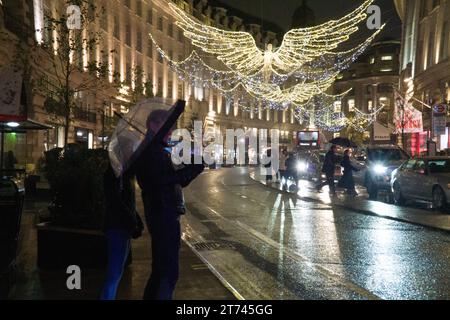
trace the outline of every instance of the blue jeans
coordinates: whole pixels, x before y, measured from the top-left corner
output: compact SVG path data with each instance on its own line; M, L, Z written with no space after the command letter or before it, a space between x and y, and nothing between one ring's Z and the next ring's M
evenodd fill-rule
M111 229L106 232L108 247L108 262L106 278L100 299L103 300L115 300L117 291L122 276L125 264L131 248L131 237L128 231L117 229Z

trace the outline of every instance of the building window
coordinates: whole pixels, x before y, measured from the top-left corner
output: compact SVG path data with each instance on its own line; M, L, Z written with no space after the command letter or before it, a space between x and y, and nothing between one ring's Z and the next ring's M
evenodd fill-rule
M393 91L393 86L390 84L382 84L378 85L377 89L378 93L392 93Z
M420 15L420 19L421 19L428 15L428 1L426 0L422 0L421 2Z
M168 90L167 94L168 98L173 98L173 81L168 81Z
M120 113L125 114L127 114L129 112L129 108L125 107L127 106L121 105L120 106Z
M369 61L370 64L374 64L375 62L375 57L371 57Z
M380 104L382 104L386 105L388 103L389 99L386 97L381 97L379 98Z
M124 3L124 4L127 8L131 8L131 0L125 0Z
M370 95L371 93L372 95L372 85L367 85L366 88L366 94Z
M341 101L335 101L334 104L334 112L338 113L342 112L342 105Z
M137 85L142 84L143 82L142 62L140 56L137 56L137 60L133 71L134 75L133 76L134 79L133 80L136 86Z
M379 115L382 117L388 117L388 110L389 110L391 105L390 103L390 99L387 97L380 97L379 99L379 103L380 107L384 107L383 112Z
M127 84L130 84L131 82L132 74L132 70L130 62L127 62L126 65L126 79L125 79Z
M348 99L348 111L350 112L354 112L355 110L355 99Z
M393 60L393 56L391 55L384 55L386 56L382 56L381 59L383 61L391 61Z
M76 127L75 130L76 133L75 138L75 142L83 147L87 149L92 149L93 147L93 132L87 129L81 128Z
M153 82L153 77L152 66L150 63L147 68L147 81L149 81Z
M151 25L153 24L153 11L150 9L148 9L147 12L147 23Z
M183 31L182 29L178 29L178 40L179 42L183 42Z
M142 35L141 31L138 31L137 33L136 50L140 52L142 52Z
M391 68L382 68L381 67L380 72L391 72L394 70Z
M140 17L142 17L142 2L143 1L139 0L136 3L136 14Z
M183 99L184 97L184 88L183 83L178 83L178 89L177 91L178 99Z
M101 28L107 32L108 32L108 16L107 12L103 12L100 20Z
M116 74L117 76L120 72L120 58L118 50L115 54L114 61L114 71Z
M173 50L169 50L168 53L168 55L171 61L173 58Z
M218 102L218 98L217 95L214 94L213 97L213 110L215 107L217 111Z
M147 55L151 60L153 56L153 43L149 40L147 48Z
M114 37L118 39L120 39L120 20L118 16L114 16Z
M126 45L131 46L131 26L128 22L126 25L125 31L126 35Z
M168 28L168 35L169 37L173 37L173 24L171 23L169 23Z
M158 77L158 81L157 96L162 97L163 89L163 79L162 77Z
M373 111L373 102L372 100L368 100L367 107L368 105L368 111L371 112Z
M163 32L163 17L159 17L158 20L158 25L157 27L159 31Z

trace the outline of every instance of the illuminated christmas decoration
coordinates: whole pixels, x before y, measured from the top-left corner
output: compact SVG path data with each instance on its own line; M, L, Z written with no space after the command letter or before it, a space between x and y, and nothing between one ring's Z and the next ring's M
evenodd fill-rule
M183 10L173 4L169 4L177 19L176 25L184 30L184 35L191 40L192 44L206 52L214 55L231 70L248 77L260 73L272 72L281 75L286 75L321 56L332 53L340 44L348 40L351 34L355 33L358 29L357 25L367 18L366 10L372 4L374 0L367 0L358 8L349 14L338 20L332 20L321 25L309 28L292 29L284 35L283 41L280 47L275 50L269 43L264 51L257 47L254 39L250 33L246 32L226 31L199 23Z
M358 29L357 25L367 18L366 10L374 1L367 0L358 8L339 20L332 20L316 27L296 29L291 30L285 34L281 46L274 49L271 44L266 45L265 51L258 48L251 34L246 32L228 31L205 25L200 22L173 4L169 4L177 19L176 24L183 30L184 34L199 51L194 50L187 58L181 61L175 61L162 50L151 34L149 35L161 57L167 61L169 67L183 80L198 88L208 88L218 90L232 105L241 107L244 111L257 112L261 109L273 109L284 110L291 108L295 110L298 120L307 120L327 130L334 131L346 124L345 114L334 112L333 102L340 99L343 95L330 95L326 94L342 70L346 69L364 52L381 30L376 31L362 43L348 51L337 51L338 46L348 40ZM358 118L362 120L371 118L369 114Z

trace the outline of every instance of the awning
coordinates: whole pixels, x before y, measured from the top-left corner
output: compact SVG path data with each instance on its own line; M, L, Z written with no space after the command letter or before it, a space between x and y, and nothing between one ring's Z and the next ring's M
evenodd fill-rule
M29 119L25 119L27 120L10 121L0 122L0 131L5 132L14 132L18 133L33 130L46 130L53 129L53 127L52 126Z

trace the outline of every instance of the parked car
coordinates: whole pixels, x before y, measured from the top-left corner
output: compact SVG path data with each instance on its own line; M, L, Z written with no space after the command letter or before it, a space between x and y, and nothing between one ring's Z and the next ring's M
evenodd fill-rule
M354 175L356 183L361 184L366 187L370 199L377 199L379 190L391 192L391 173L411 157L399 147L394 145L373 145L365 148L361 151L361 155L356 157L361 169L360 171L355 173Z
M422 157L420 158L407 161L400 167L392 172L391 186L394 196L395 204L402 205L408 200L416 200L431 201L435 209L445 210L449 207L450 201L450 157Z

